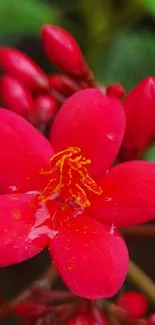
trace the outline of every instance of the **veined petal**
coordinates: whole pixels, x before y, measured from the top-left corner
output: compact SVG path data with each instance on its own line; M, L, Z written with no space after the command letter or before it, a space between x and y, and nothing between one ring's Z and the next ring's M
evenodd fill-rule
M36 217L36 212L38 208L38 203L36 195L24 194L5 194L0 196L0 266L4 266L12 264L17 263L30 258L37 254L43 249L32 243L27 241L32 225L35 223Z
M113 168L103 177L99 180L99 184L103 190L103 194L99 196L91 196L91 206L87 209L87 213L91 214L95 218L99 219L105 223L113 223L117 226L126 226L138 224L146 222L155 218L155 164L150 162L142 161L133 161L120 164Z
M92 161L92 162L89 168L92 176L97 176L103 173L113 161L117 154L123 137L125 126L125 116L123 108L121 104L117 99L109 98L96 89L87 89L79 92L74 95L62 106L55 119L51 130L51 134L50 138L53 148L57 151L66 149L67 147L74 146L81 148L84 156Z
M50 169L50 159L53 154L53 150L50 144L42 134L38 131L28 122L20 116L14 113L4 109L0 109L0 189L1 193L5 193L10 192L16 190L20 192L32 190L42 190L46 185L49 179L49 175L45 174L42 174L42 171L46 171Z
M50 248L52 257L57 269L68 287L76 294L83 297L93 299L112 296L119 290L123 283L128 269L128 252L125 243L118 233L116 233L113 227L106 228L103 224L85 215L81 215L71 219L67 226L63 227L57 235L52 239Z

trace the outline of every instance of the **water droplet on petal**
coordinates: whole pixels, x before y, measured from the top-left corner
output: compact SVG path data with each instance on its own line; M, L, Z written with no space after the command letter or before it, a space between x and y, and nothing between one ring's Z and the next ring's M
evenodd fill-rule
M113 142L115 140L116 136L116 134L112 132L106 134L108 139L112 140Z

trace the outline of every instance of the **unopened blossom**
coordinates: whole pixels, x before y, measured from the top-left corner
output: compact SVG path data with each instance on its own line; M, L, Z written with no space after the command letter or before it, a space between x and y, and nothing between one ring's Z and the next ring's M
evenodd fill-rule
M148 304L147 299L142 293L134 291L128 291L130 292L125 292L118 297L115 302L118 306L122 308L131 316L135 318L139 318L143 317L146 313L147 312Z
M150 144L154 136L155 132L155 77L147 77L136 86L128 95L125 100L124 105L125 112L126 116L126 129L119 157L123 161L132 160L141 158L143 153Z

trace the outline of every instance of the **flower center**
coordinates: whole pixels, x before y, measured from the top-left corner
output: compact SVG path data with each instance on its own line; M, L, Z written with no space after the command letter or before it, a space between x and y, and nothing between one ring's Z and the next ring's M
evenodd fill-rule
M50 159L51 165L51 170L47 171L41 171L42 174L51 174L51 178L49 182L45 188L43 192L39 197L40 202L46 202L53 195L60 194L64 200L74 200L83 208L90 206L90 202L87 196L87 191L91 191L95 194L100 195L102 194L102 190L89 175L87 169L87 165L91 164L91 160L85 158L81 153L81 149L76 147L69 147L65 150L61 151L56 154Z

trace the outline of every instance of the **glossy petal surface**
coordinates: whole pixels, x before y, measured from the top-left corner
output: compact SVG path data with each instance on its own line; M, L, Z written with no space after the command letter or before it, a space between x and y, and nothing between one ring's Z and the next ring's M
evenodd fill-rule
M120 102L103 95L99 90L93 89L86 89L88 90L83 90L74 95L62 106L55 119L52 127L50 139L53 147L56 151L62 150L70 146L76 146L82 149L82 153L86 158L91 159L90 171L93 176L97 176L103 173L113 161L118 151L123 137L125 125L125 117L123 108Z
M0 109L0 181L0 189L2 193L16 190L18 191L39 190L43 190L47 183L49 179L49 175L42 175L41 170L50 170L50 159L53 154L53 151L49 143L44 136L39 133L31 124L17 114L4 109Z
M99 184L103 190L103 194L99 196L92 196L90 199L92 204L86 213L90 213L94 217L98 218L104 222L109 223L109 224L113 223L118 226L127 226L142 223L155 218L155 164L150 162L140 161L133 161L120 164L113 168L108 172L99 180Z
M107 228L99 222L90 218L85 215L71 218L68 222L68 226L63 227L57 235L53 239L50 247L53 260L60 274L68 287L76 294L83 297L93 299L104 297L109 297L115 294L119 290L123 283L128 269L128 254L126 246L123 240L118 234L114 232L113 228Z
M27 240L31 228L36 218L35 214L37 210L37 200L34 195L26 194L5 194L0 196L0 266L4 266L12 264L17 263L30 258L39 253L42 249L29 242Z

